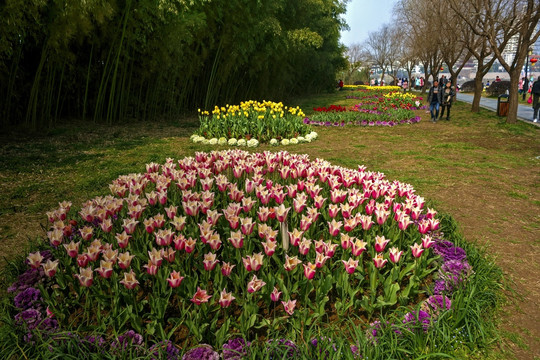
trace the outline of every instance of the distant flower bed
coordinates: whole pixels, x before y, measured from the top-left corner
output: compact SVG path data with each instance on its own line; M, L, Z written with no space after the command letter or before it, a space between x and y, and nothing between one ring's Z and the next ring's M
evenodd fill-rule
M376 87L376 91L363 89L360 96L347 96L347 99L357 99L361 102L353 106L347 107L339 105L331 105L328 107L319 107L313 109L316 113L309 118L304 118L304 123L309 125L328 126L343 126L348 125L371 126L393 126L401 124L413 124L420 121L420 117L415 115L413 111L423 108L421 105L422 98L409 93L403 93L396 91L382 91L379 89L384 87Z
M386 86L388 85L382 86L358 85L344 85L344 88L350 90L368 90L374 92L380 92L397 91L401 90L401 87L397 86Z
M200 127L191 138L192 141L206 144L256 147L261 143L268 143L273 139L280 142L285 139L292 142L294 138L297 143L308 142L316 138L312 133L311 127L302 121L305 115L299 107L285 107L282 102L277 103L269 101L258 102L254 101L248 101L235 105L227 105L223 107L216 106L211 112L199 110ZM301 138L307 141L297 140Z
M436 210L425 208L424 201L410 185L385 179L384 174L367 171L362 165L356 170L334 166L323 160L310 161L307 156L282 152L249 153L238 149L220 152L202 153L176 161L169 159L162 165L154 163L146 165L146 173L121 176L110 185L111 195L90 200L76 211L68 201L60 203L59 208L48 213L49 228L45 250L30 253L26 261L28 270L7 290L14 295L15 321L21 328L25 341L49 338L56 342L71 341L81 342L98 351L120 352L127 346L142 346L143 342L155 344L135 350L149 354L164 353L172 359L191 347L196 346L183 355L185 359L220 357L212 346L221 346L224 359L227 352L244 351L250 345L242 339L232 340L231 333L252 339L259 331L282 328L297 329L307 322L322 326L331 314L341 320L354 315L370 319L399 306L410 307L422 302L421 312L408 312L402 322L409 328L427 329L440 314L451 308L448 296L465 282L472 270L463 251L441 237ZM89 329L89 336L57 336L60 330ZM385 325L373 322L368 334L374 341ZM92 330L105 334L124 334L95 337ZM311 345L330 341L318 338ZM356 354L354 344L347 351ZM214 345L197 346L204 342Z

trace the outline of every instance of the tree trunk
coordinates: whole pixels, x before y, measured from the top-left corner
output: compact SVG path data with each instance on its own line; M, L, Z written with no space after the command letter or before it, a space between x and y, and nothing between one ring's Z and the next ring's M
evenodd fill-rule
M480 102L482 94L483 88L482 84L483 76L483 72L481 71L477 71L475 75L475 85L474 96L471 108L471 112L479 112L480 108Z
M507 116L506 121L508 123L517 123L518 95L518 86L520 75L520 70L517 66L510 72L510 80L509 103L509 107Z

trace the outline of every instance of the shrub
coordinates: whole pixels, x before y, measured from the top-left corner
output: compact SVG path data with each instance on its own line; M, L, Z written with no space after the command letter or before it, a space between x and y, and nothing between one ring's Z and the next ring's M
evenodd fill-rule
M498 82L494 82L488 87L487 92L489 96L498 96L504 94L508 91L510 90L510 81L502 81Z
M467 81L461 85L461 91L464 92L474 92L475 90L475 81L473 80L469 81Z

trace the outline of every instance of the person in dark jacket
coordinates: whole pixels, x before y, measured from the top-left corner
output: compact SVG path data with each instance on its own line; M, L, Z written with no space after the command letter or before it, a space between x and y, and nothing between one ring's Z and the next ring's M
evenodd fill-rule
M537 122L538 120L539 111L540 107L540 75L537 80L533 83L531 90L531 93L533 97L532 106L534 110L533 121L533 122Z
M438 80L434 80L433 85L429 90L428 99L428 103L430 107L431 119L431 121L435 123L439 115L439 109L440 105L442 102L442 92L439 86Z
M441 89L442 93L442 97L441 110L439 120L442 120L443 117L446 109L447 114L446 115L446 120L449 121L450 119L450 111L455 93L450 81L448 81L445 87Z

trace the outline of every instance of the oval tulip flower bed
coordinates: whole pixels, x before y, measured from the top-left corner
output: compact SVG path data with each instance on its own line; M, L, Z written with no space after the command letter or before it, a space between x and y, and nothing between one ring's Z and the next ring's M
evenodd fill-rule
M216 106L213 111L199 110L200 127L192 137L192 141L214 145L226 145L256 147L259 143L280 142L284 140L288 143L310 142L316 138L309 126L301 120L306 116L299 107L285 107L282 102L277 103L269 101L246 101L236 105L227 105L223 107Z
M361 96L347 96L347 99L356 99L362 101L354 106L347 107L336 105L331 105L328 107L320 107L312 109L316 112L311 118L304 118L304 124L323 126L343 126L348 125L371 126L393 126L401 124L412 124L420 121L420 117L414 115L414 110L420 109L421 102L422 98L416 96L405 92L405 94L395 90L391 91L376 88L375 90L369 89L360 89Z
M113 352L127 342L140 345L145 339L167 353L178 352L171 341L186 350L202 342L221 347L235 334L248 339L263 338L269 331L313 325L324 327L329 322L355 317L359 323L372 324L368 331L374 343L383 326L375 320L382 314L401 306L408 310L424 301L421 312L409 312L402 323L426 329L438 314L450 308L449 294L463 283L471 270L463 250L442 239L438 232L439 222L435 211L424 206L424 201L409 184L388 181L381 173L367 171L362 165L355 170L338 167L319 159L311 162L308 156L280 152L250 153L239 150L203 153L177 161L168 158L165 164L148 163L145 173L121 176L110 185L111 195L92 199L75 211L68 201L48 213L49 229L44 250L31 253L27 258L28 269L8 291L17 294L14 305L21 310L15 321L31 330L52 334L60 329L86 329L109 335ZM88 337L82 340L96 347L105 338ZM210 346L192 352L213 351Z

